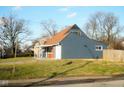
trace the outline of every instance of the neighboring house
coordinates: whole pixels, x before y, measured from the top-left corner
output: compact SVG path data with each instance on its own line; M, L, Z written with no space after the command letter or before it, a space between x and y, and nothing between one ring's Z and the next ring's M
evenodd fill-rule
M75 25L70 26L59 32L54 36L50 38L46 38L42 39L37 43L35 44L34 49L34 57L39 58L43 58L60 59L65 59L88 58L102 58L103 53L103 49L106 49L107 47L107 45L101 42L91 39L88 37L87 36L84 32L82 32L80 28L75 24Z

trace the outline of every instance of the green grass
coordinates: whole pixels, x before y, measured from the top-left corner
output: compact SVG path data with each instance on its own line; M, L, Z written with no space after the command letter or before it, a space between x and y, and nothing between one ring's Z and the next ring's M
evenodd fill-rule
M28 62L32 60L29 60L34 58L31 57L15 57L17 58L12 58L0 59L0 62L21 62L19 61L23 62L21 61L25 62Z
M40 61L29 57L30 58L16 58L4 59L0 59L0 79L28 79L37 78L41 78L46 77L44 78L55 76L62 77L79 76L85 76L106 75L123 74L124 74L124 63L122 62L114 62L96 61L98 62L92 61L85 61L80 59L80 60L61 60L44 60ZM72 64L66 64L71 61L72 61ZM22 64L18 64L18 62L22 62ZM14 62L10 64L9 65L9 62ZM8 62L8 64L3 64L7 62ZM15 70L14 68L15 66ZM17 63L14 63L15 62Z

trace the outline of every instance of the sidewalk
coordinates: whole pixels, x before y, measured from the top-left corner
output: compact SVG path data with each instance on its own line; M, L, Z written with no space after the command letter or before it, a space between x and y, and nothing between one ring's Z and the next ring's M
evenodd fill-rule
M85 76L81 77L64 77L58 78L60 77L52 78L47 78L35 79L21 80L0 80L0 86L3 87L16 87L31 86L43 86L58 85L71 84L75 84L78 83L76 84L83 83L98 82L106 81L110 80L108 81L112 80L116 80L120 79L118 80L124 79L124 77L122 76Z

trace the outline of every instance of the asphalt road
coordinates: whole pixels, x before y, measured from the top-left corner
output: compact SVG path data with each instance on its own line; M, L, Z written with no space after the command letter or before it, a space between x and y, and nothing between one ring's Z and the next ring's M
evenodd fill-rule
M124 80L113 80L111 81L98 82L86 83L72 84L58 85L52 85L54 86L50 85L53 87L124 87Z
M17 86L21 87L25 86L26 87L31 87L33 86L38 87L36 86L41 87L124 87L124 75L116 75L114 76L100 76L84 77L63 77L57 78L59 77L53 78L46 78L36 79L20 80L0 80L0 86L4 86L15 87L13 86L17 87Z

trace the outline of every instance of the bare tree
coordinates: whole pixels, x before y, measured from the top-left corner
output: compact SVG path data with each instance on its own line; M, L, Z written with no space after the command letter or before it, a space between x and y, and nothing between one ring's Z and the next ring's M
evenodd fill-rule
M46 33L41 36L44 37L50 37L55 35L57 31L57 27L58 28L56 23L54 22L56 21L50 20L45 20L41 22L41 27L44 32Z
M84 31L86 31L87 34L90 38L95 39L101 41L105 41L103 42L107 43L111 48L113 44L116 38L117 38L119 34L123 29L123 28L124 27L120 26L118 17L117 17L112 13L98 12L93 15L91 15L87 23L85 24Z
M2 17L1 20L2 23L0 25L0 40L2 40L5 46L6 46L11 49L11 53L15 58L16 56L17 47L18 47L20 42L25 39L28 33L27 26L26 28L25 20L19 19L17 19L14 15L10 15L7 17Z
M117 38L114 42L114 46L113 44L114 49L123 50L124 50L124 37L121 37Z

